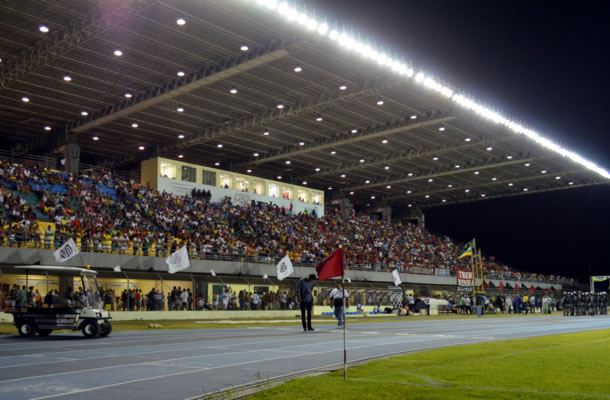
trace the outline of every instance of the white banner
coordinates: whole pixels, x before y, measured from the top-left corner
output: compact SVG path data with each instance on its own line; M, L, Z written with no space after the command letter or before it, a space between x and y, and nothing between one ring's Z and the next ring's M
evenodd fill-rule
M121 272L121 267L118 265L113 268L114 272Z
M287 255L278 263L277 268L277 277L280 281L284 279L294 273L294 270L290 259L288 255Z
M77 255L79 252L76 244L73 239L70 239L59 248L53 254L57 262L61 263L66 261Z
M402 282L400 278L398 270L397 271L396 269L392 271L393 283L396 285L394 286L399 286Z
M168 265L168 273L173 274L189 267L190 263L187 251L186 246L184 246L172 254L165 260Z

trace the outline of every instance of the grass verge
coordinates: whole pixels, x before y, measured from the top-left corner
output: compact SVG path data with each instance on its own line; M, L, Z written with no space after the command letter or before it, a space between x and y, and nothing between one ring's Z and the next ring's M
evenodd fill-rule
M293 400L298 399L363 399L537 399L610 399L610 381L607 376L610 364L610 329L593 331L452 347L415 353L371 362L348 370L348 381L343 381L343 370L320 376L295 379L282 385L258 393L248 398L255 399Z

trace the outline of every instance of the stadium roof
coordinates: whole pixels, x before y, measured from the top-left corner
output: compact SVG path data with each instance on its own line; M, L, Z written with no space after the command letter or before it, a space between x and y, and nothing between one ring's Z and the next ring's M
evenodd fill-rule
M304 9L297 10L287 3L271 0L192 1L104 0L58 0L51 2L15 0L0 3L0 130L5 148L13 153L46 154L61 148L62 144L76 139L81 147L81 161L120 169L137 168L139 161L156 155L229 170L256 175L326 190L327 197L347 196L357 203L399 203L422 207L610 183L610 173L531 130L525 123L486 107L449 84L428 75L424 68L372 45L364 38Z

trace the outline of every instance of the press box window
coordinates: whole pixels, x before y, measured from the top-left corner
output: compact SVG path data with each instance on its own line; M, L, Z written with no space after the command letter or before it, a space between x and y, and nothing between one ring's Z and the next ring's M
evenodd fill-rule
M184 181L192 182L196 182L196 168L192 167L184 166L182 166L182 178L180 178Z
M212 171L203 170L202 173L202 180L203 184L212 186L216 186L216 172Z

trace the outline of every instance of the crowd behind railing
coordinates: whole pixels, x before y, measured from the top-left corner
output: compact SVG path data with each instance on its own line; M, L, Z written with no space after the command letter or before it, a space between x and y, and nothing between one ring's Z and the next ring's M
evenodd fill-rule
M276 264L286 253L297 266L314 266L341 245L344 249L347 268L371 271L387 271L396 268L402 272L435 275L454 275L456 269L469 269L468 259L457 260L461 247L445 236L435 235L418 226L410 224L390 224L368 215L357 215L353 212L348 218L342 218L338 210L327 211L323 216L293 212L292 207L286 208L253 201L245 205L233 205L228 197L220 203L211 203L208 196L179 196L153 190L132 180L126 181L116 178L110 170L90 170L88 175L73 176L67 173L47 169L34 163L16 164L0 160L0 245L4 246L55 249L73 238L82 251L145 256L165 257L185 245L191 258ZM568 278L518 272L489 258L483 262L488 278L523 280L532 279L541 282L568 283Z

